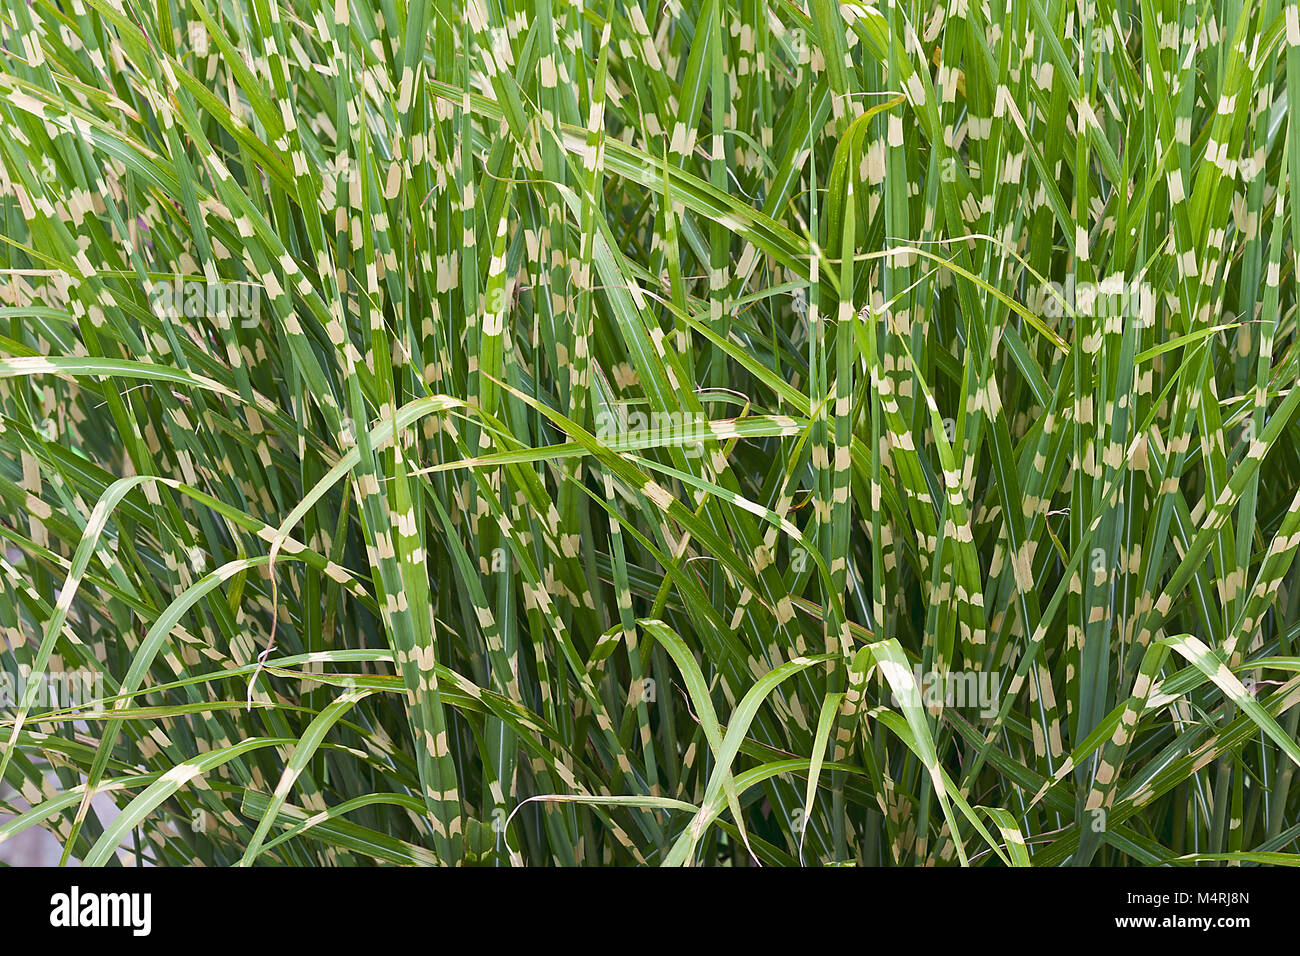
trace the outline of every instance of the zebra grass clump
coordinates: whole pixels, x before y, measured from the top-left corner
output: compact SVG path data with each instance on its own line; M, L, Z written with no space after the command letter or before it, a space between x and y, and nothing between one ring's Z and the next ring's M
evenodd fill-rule
M41 826L56 836L66 861L168 865L1115 865L1298 862L1300 441L1296 293L1300 21L1295 3L884 2L383 3L285 0L35 3L0 8L0 672L27 675L0 714L0 842ZM50 701L43 680L72 672L92 677L93 698Z

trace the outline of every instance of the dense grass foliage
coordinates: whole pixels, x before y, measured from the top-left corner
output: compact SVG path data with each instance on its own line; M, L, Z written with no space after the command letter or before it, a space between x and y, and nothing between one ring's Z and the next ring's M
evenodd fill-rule
M1296 268L1300 229L1288 191L1300 160L1300 18L1295 0L907 2L431 0L31 0L0 8L0 601L2 840L35 825L55 832L68 860L178 864L1086 865L1300 861L1300 655Z

